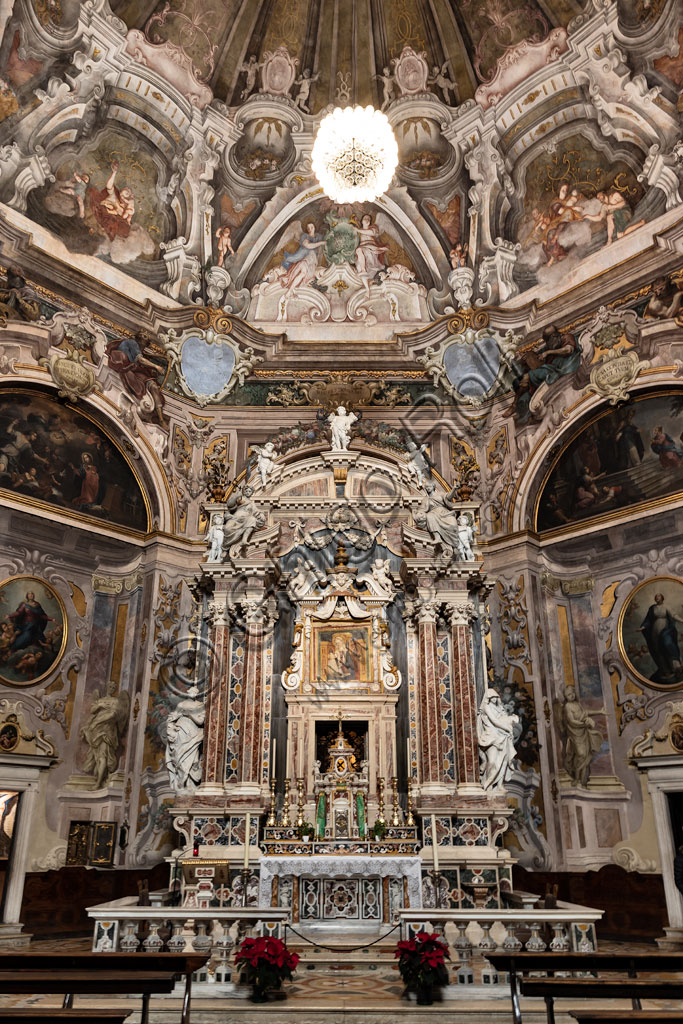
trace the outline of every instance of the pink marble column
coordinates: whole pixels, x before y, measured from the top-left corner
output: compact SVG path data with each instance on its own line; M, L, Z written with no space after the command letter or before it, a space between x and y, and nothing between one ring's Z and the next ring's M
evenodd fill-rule
M419 746L420 788L422 794L445 791L443 776L442 725L441 721L439 683L437 669L437 635L436 631L437 605L429 601L421 601L417 608L418 626L418 655L419 677L418 703L420 724L419 733L420 742Z
M245 660L243 683L242 706L243 710L240 734L240 777L242 783L259 785L263 735L262 719L263 669L264 661L263 650L265 639L265 630L263 622L253 618L247 622Z
M452 683L454 736L458 787L459 791L472 787L480 788L479 754L477 734L477 708L471 633L474 611L468 600L463 599L447 603L445 610L451 622L452 651Z
M214 616L211 634L212 653L206 705L206 713L204 733L202 791L213 790L223 792L225 776L226 746L226 732L228 712L230 648L230 628L228 619L224 609L219 609L215 603L212 608Z

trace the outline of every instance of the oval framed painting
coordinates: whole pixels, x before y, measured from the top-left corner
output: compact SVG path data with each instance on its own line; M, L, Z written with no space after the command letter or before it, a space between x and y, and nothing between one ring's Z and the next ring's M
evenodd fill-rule
M620 613L618 625L618 640L620 653L627 666L640 681L651 687L664 690L683 687L683 662L681 657L683 642L683 582L680 578L669 576L659 576L647 580L635 587L628 597Z
M0 682L13 686L32 686L45 678L56 666L61 659L66 648L68 627L66 612L62 599L50 584L36 577L24 575L8 578L0 583Z

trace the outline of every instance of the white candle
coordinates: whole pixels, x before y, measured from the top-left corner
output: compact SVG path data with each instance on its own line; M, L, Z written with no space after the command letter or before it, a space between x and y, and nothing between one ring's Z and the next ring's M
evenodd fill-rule
M436 818L432 813L431 818L432 848L433 846L433 866L434 872L438 872L439 870L437 839Z
M412 772L412 767L411 760L412 762L411 753L410 735L408 735L407 740L407 776L411 778Z
M249 866L249 853L250 831L250 813L246 813L245 828L244 855L243 865L246 870Z
M274 737L272 747L271 772L271 779L276 778L276 756L277 742Z

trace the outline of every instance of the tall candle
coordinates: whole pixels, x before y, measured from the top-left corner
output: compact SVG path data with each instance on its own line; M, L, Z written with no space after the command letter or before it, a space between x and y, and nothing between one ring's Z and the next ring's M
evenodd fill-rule
M434 872L438 872L439 870L437 839L436 818L433 813L431 816L431 829L433 853L433 866Z
M271 778L276 778L276 759L277 741L274 737L272 747L271 772Z
M249 854L250 832L251 817L249 811L246 815L245 826L244 858L243 865L246 870L249 866Z
M412 774L412 767L411 763L412 759L411 756L411 752L410 735L408 735L407 740L407 775L409 778Z

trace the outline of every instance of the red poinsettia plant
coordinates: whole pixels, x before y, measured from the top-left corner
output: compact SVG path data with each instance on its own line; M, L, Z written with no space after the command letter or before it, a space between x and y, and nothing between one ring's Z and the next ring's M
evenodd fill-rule
M300 957L295 953L290 953L281 939L263 936L255 938L248 937L243 940L235 955L235 963L246 968L246 980L254 986L253 1000L259 1001L269 989L279 989L284 979L292 980L292 971L296 970Z
M434 934L421 930L414 938L398 942L395 954L401 976L407 988L415 990L428 989L448 984L449 979L445 961L450 959L447 944Z

